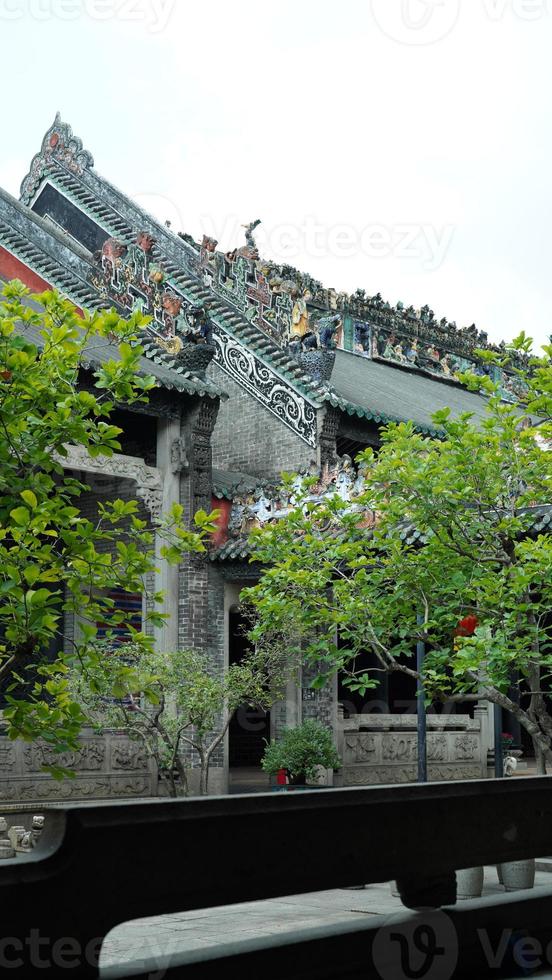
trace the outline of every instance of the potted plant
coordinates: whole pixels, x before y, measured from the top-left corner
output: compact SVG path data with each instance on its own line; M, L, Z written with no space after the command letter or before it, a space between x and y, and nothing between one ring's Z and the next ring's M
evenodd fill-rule
M502 732L501 735L502 752L504 757L510 754L510 752L513 746L514 738L512 734L506 732Z
M291 784L298 786L316 782L319 766L328 769L338 769L341 763L333 743L332 732L316 720L307 720L297 727L285 729L279 739L270 743L267 742L261 764L263 771L274 776L282 769L286 769Z

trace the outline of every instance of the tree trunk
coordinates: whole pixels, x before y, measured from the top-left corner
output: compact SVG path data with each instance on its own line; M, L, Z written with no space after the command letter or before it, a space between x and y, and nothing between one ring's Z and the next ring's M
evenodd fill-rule
M208 795L208 782L210 758L209 756L202 753L200 756L200 795L204 796Z
M177 791L173 773L169 770L165 770L162 774L162 777L167 786L168 793L170 798L176 798L177 794Z
M530 710L526 711L517 704L494 688L481 689L480 697L504 708L515 717L532 738L538 765L538 753L542 754L544 767L548 761L552 765L552 719L546 709L546 704L543 697L539 702L533 695Z
M536 763L536 767L537 775L546 775L547 773L546 759L544 754L539 745L533 740L533 744L535 752Z
M176 792L174 795L184 797L188 795L188 782L185 768L179 754L177 753L174 761L180 780L180 792Z

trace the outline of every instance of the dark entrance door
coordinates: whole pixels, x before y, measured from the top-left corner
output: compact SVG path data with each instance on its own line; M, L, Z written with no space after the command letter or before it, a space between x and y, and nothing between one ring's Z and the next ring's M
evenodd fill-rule
M265 748L265 740L270 741L270 713L252 709L246 705L241 705L230 724L229 731L229 764L231 768L258 768ZM250 648L245 632L245 622L239 610L231 609L229 616L229 664L239 663Z

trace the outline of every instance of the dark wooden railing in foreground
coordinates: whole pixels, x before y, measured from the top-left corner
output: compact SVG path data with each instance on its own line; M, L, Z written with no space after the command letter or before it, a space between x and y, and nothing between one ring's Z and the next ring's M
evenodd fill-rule
M24 980L37 976L98 977L95 959L100 940L118 923L142 917L399 878L405 898L412 905L450 902L450 882L454 869L552 854L552 782L549 777L336 790L137 803L76 805L47 811L46 827L38 847L30 854L0 864L0 974ZM525 968L552 964L552 888L447 906L445 911L404 912L387 925L384 918L337 926L173 956L164 976L212 980L238 976L280 980L373 977L385 980L447 980L451 977L528 976ZM159 963L154 967L117 967L104 972L108 977L161 976Z

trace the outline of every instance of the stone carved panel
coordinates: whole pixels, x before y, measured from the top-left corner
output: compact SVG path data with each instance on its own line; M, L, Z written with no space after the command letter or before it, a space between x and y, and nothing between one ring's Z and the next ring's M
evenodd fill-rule
M156 467L148 466L142 458L124 455L116 453L109 457L104 456L92 457L83 447L71 445L67 447L67 457L58 456L57 460L66 468L81 470L85 472L99 473L103 476L110 476L132 480L140 486L162 491L162 478L161 473Z
M160 516L162 506L162 477L160 471L155 467L148 466L142 458L115 454L110 457L92 457L84 448L77 446L67 446L67 457L58 456L57 459L65 468L79 470L88 473L100 474L104 477L110 477L127 479L137 483L136 494L144 503L152 518Z
M390 734L382 736L382 760L393 762L408 762L417 760L417 740L415 735L406 734L396 735ZM429 732L427 742L427 755L429 761L445 761L447 757L447 736Z
M88 799L102 799L116 797L126 797L149 796L151 792L148 778L142 777L129 777L116 778L64 780L60 782L48 781L37 781L4 783L1 787L1 799L25 802Z
M417 769L416 765L406 766L401 765L389 766L383 766L356 765L343 767L343 786L389 785L403 784L417 781ZM428 769L429 781L446 781L482 778L480 766L452 765L430 765Z
M0 760L7 757L11 768L0 768L0 801L31 802L66 800L150 797L157 795L158 779L154 766L147 758L142 746L118 732L107 732L103 735L85 735L80 741L79 750L57 754L46 744L39 742L28 744L21 741L9 742L5 736L0 737ZM73 770L76 776L58 781L43 770L41 766L54 764Z
M0 744L0 771L12 769L15 765L16 760L15 751L12 745L5 746Z
M475 735L466 735L462 734L456 736L454 740L455 752L455 757L459 760L469 760L469 761L477 759L479 754L479 741Z
M363 734L358 736L345 736L345 759L347 762L358 763L369 761L375 761L376 753L376 736Z
M78 771L90 771L101 770L105 757L105 745L98 740L85 742L78 751L69 751L61 753L57 753L45 743L36 742L25 747L23 757L25 768L31 772L40 772L43 766L57 766Z
M473 765L469 766L459 764L453 765L429 767L429 774L430 780L454 780L475 779L482 778L481 766Z
M111 751L111 763L113 769L121 769L126 770L143 769L147 768L147 758L142 746L128 742L121 744L113 743Z
M342 721L342 737L343 785L391 784L413 782L417 779L417 735L413 727L415 719L402 716L385 715L368 719L364 716L354 716ZM433 729L427 732L427 751L429 775L430 780L482 778L486 777L486 759L482 758L480 721L466 716L452 717L445 719L444 731L434 730L440 719L432 718ZM363 730L358 731L362 723Z

